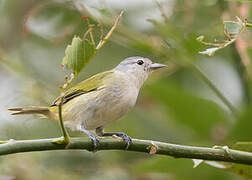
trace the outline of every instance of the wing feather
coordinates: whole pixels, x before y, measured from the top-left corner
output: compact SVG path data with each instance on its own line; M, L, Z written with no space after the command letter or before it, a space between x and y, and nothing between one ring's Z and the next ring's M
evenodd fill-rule
M65 95L63 99L63 104L67 103L69 101L74 98L83 94L86 94L95 91L99 90L100 88L104 86L104 82L105 82L109 75L113 73L112 69L111 71L106 71L102 73L97 74L81 82L75 86L66 91ZM60 97L58 97L52 104L50 107L59 105L60 101Z

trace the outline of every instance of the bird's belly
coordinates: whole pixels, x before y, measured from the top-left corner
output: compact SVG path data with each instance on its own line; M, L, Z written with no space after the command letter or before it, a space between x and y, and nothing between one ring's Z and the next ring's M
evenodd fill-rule
M66 125L74 130L78 129L78 126L82 125L88 130L93 130L99 127L103 127L118 119L128 112L135 104L137 98L138 92L136 89L134 92L134 89L129 91L119 92L120 90L113 89L113 91L106 89L100 91L82 95L72 100L75 101L79 101L70 104L76 104L75 108L72 106L65 109L69 109L63 116Z
M135 103L132 103L128 101L129 102L125 102L121 103L122 102L115 103L107 102L105 106L104 104L104 107L99 109L94 112L93 117L93 119L88 119L88 121L86 123L88 129L94 129L98 127L104 127L111 123L112 122L118 119L131 110Z

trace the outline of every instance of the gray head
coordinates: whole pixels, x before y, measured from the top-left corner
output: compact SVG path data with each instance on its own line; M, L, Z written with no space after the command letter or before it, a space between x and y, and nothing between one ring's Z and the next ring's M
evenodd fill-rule
M114 69L125 73L129 76L136 80L138 85L139 86L141 87L144 82L148 77L149 74L155 70L166 66L167 65L157 63L153 63L150 59L142 57L136 56L135 57L131 57L124 59L121 63L117 65Z

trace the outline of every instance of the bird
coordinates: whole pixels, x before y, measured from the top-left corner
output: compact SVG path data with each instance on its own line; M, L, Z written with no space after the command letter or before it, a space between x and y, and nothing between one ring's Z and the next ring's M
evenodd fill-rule
M121 132L104 132L104 128L130 111L136 103L139 92L142 86L152 72L161 68L166 67L166 65L157 63L153 63L150 59L138 56L129 57L120 62L116 67L111 70L99 73L79 83L66 91L64 97L58 97L49 107L43 106L30 106L19 108L10 108L7 110L12 111L12 115L33 114L39 114L54 120L59 121L58 106L62 102L62 114L64 125L74 131L80 131L89 136L93 143L94 149L98 147L99 139L96 135L100 137L107 136L111 136L115 135L122 138L126 144L126 149L128 149L133 140L126 134ZM95 131L96 136L92 131Z

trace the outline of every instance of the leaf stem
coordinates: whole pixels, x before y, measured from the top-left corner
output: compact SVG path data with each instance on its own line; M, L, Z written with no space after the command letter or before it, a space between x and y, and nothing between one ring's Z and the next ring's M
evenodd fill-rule
M90 32L89 32L91 40L93 46L95 46L95 43L92 30L93 30L92 27Z
M193 64L192 65L194 70L198 73L201 78L214 92L222 101L230 110L233 114L237 116L238 112L234 106L232 104L222 93L217 87L207 76L197 65Z
M58 111L59 115L58 113L59 117L59 121L61 129L63 135L64 141L67 145L67 147L70 143L70 138L66 129L65 128L63 121L62 115L62 111L63 97L65 96L62 96L60 100L60 102L58 106L58 109L59 113Z

